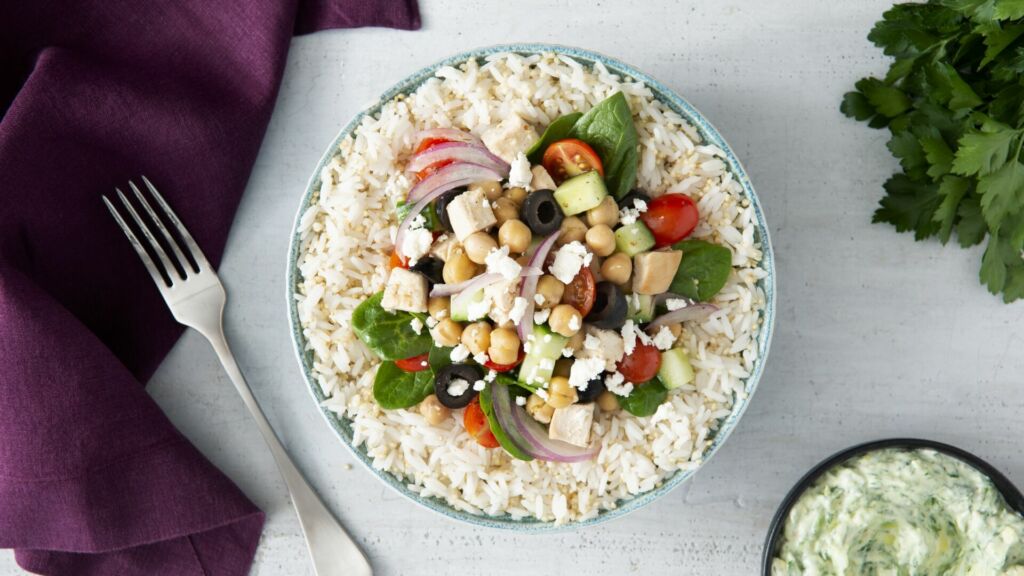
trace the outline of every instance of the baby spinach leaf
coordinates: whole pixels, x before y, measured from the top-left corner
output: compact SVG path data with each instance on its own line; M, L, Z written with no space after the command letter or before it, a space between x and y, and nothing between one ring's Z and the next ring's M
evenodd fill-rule
M431 349L432 340L427 330L422 328L420 335L413 330L410 324L415 316L411 313L398 311L392 312L383 309L380 304L384 293L379 292L358 306L353 313L352 324L355 334L374 352L383 360L398 360L426 353Z
M440 369L452 363L451 358L452 347L435 347L437 346L431 348L428 358L428 363L430 367L430 370L436 374Z
M631 110L623 93L617 92L592 108L577 121L567 137L581 139L593 147L600 157L603 165L606 184L609 191L617 198L623 198L632 188L636 180L638 157L638 141Z
M433 231L442 231L443 227L437 214L435 203L431 202L420 214L425 218L425 229ZM411 210L413 205L403 200L398 202L395 209L398 222L402 222Z
M727 281L732 269L731 253L728 248L700 240L691 239L676 243L672 248L683 251L682 260L668 291L701 301L707 301L721 290Z
M539 140L534 143L526 152L526 156L532 164L539 164L547 147L554 142L566 138L575 124L583 114L578 112L574 112L558 118L553 121L546 129Z
M625 410L634 416L643 417L652 415L656 412L658 407L664 402L667 397L667 391L661 381L656 378L638 386L626 397L618 397L619 404Z
M382 409L394 409L407 408L415 405L434 392L434 379L431 371L407 372L397 367L396 363L389 361L385 361L379 366L374 380L373 389L374 399Z

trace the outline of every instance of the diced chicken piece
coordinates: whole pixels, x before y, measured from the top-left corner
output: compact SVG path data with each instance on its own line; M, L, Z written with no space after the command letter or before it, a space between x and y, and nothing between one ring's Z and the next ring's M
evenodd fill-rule
M544 167L540 165L537 165L532 167L531 171L532 175L530 186L533 190L541 190L546 189L553 190L557 188L556 184L550 175Z
M509 281L505 280L487 286L484 290L485 298L491 301L491 305L488 315L498 327L508 327L512 325L510 314L513 308L519 285L519 280Z
M601 358L605 363L605 371L616 371L616 364L624 357L624 342L622 336L615 331L596 328L588 325L585 329L585 335L583 345L575 354L576 358Z
M511 113L497 125L484 132L481 138L490 151L507 162L512 163L520 152L525 152L532 144L538 140L539 136L530 124L514 113Z
M496 219L490 204L481 190L475 189L461 194L452 200L447 207L447 211L450 222L457 238L461 242L475 232L487 229L496 224Z
M458 241L453 237L446 234L438 238L431 247L430 255L442 261L446 262L450 256L452 250L459 245Z
M594 414L594 403L575 404L562 408L556 408L553 412L549 428L549 438L553 440L560 440L577 446L586 448L589 444Z
M394 268L391 272L380 304L386 310L393 311L398 310L410 312L427 312L428 284L426 277L421 274L402 268Z
M648 295L662 294L668 290L681 262L682 252L675 250L642 253L634 256L633 267L633 293Z

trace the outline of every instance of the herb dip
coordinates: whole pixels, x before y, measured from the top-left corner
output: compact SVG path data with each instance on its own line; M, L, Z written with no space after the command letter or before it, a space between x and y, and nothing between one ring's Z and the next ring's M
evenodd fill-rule
M965 462L934 450L890 448L869 452L837 465L818 478L793 505L783 526L782 541L772 565L772 576L804 574L824 575L1003 575L1024 576L1024 517L1010 508L989 478Z

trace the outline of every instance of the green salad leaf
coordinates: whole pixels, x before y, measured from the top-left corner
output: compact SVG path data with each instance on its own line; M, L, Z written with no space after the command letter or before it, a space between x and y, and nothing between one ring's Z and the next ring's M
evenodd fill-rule
M443 231L443 226L436 211L436 202L431 202L419 213L425 218L425 223L424 227L428 230L433 231ZM402 200L397 203L395 209L397 221L402 222L411 211L414 205Z
M411 407L417 404L434 392L434 375L429 369L416 372L407 372L401 369L393 361L384 361L379 365L373 384L373 396L378 405L384 409L398 409Z
M582 113L574 112L558 118L549 124L539 140L534 143L526 152L526 156L532 164L540 164L544 153L547 147L554 142L567 138L574 125L583 115Z
M723 288L732 270L732 256L729 248L699 240L691 239L676 243L672 248L683 251L683 255L678 269L668 291L696 300L708 301Z
M604 170L604 178L609 192L617 198L622 198L632 189L636 181L638 158L638 140L631 110L623 93L618 92L599 103L576 121L567 137L580 139L592 146L601 158Z
M619 403L622 408L634 416L643 417L652 415L656 412L658 407L664 402L667 397L667 391L661 381L655 378L634 388L634 390L627 396L618 398Z
M1008 302L1024 297L1024 163L1024 0L931 0L925 3L901 3L886 11L867 37L894 59L884 79L869 77L856 82L854 91L845 95L839 109L847 116L890 131L889 149L900 162L901 170L884 184L885 193L872 221L891 224L900 232L913 232L917 241L936 236L945 244L955 235L963 248L986 242L979 275L982 284Z
M411 322L416 315L406 312L390 312L380 307L384 292L378 292L357 307L352 315L352 326L355 333L366 345L383 360L396 360L408 358L426 353L432 348L432 338L424 327L419 335L411 328Z

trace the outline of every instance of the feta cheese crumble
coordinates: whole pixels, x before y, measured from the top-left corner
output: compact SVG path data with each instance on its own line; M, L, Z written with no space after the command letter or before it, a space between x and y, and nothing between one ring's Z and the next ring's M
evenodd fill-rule
M483 380L477 380L473 385L473 389L478 392L483 391L486 385L485 381Z
M522 396L517 396L515 401L518 406L525 406L527 402L527 401L526 397Z
M508 183L509 187L521 187L530 190L530 184L533 178L530 163L523 152L519 152L512 162L508 178Z
M648 209L647 203L643 200L635 197L632 208L628 206L621 208L619 213L620 217L620 224L627 225L635 223L641 214L647 211Z
M534 312L534 320L535 324L542 324L548 321L551 311L551 309L541 309Z
M470 385L467 380L460 378L454 378L448 385L447 392L450 396L457 397L461 396L468 390Z
M593 256L582 243L575 241L562 246L557 252L553 263L550 268L550 272L560 281L564 284L569 284L578 273L582 267L589 266L592 260Z
M636 333L634 323L631 319L626 321L621 330L621 335L623 339L624 349L624 353L627 355L632 354L635 349L636 341Z
M424 217L421 213L413 219L404 237L400 251L409 261L410 267L416 264L418 260L428 253L433 243L433 236L431 231L425 228L426 222Z
M497 372L494 370L489 370L487 374L485 375L484 380L489 383L495 381L495 380L497 376Z
M520 324L527 309L528 301L524 298L517 296L514 300L513 305L509 313L509 317L513 324L518 326Z
M574 362L570 370L569 384L579 390L585 390L590 380L600 375L605 370L605 361L600 358L594 357L578 359Z
M661 326L660 328L653 338L653 343L658 349L663 351L671 348L675 341L675 339L670 330L667 326Z
M452 361L457 363L466 360L470 355L470 351L464 344L459 344L453 348L450 354L450 358Z
M634 387L632 383L626 381L623 375L617 371L605 377L605 383L607 390L619 396L627 396L632 392Z
M522 269L521 265L509 256L509 246L504 246L499 249L494 249L486 256L485 261L488 273L495 273L499 274L507 280L514 280L518 278Z
M410 326L414 333L421 336L424 326L423 321L417 317L413 317L410 322Z
M669 311L674 311L682 309L688 307L690 303L687 299L669 298L671 299L666 300L666 306Z

